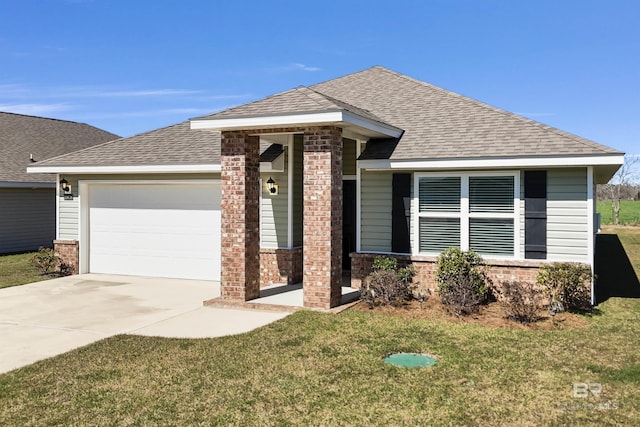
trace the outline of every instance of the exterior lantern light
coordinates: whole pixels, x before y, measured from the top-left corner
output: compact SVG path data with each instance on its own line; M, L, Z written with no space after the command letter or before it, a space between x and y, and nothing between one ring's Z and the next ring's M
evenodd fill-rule
M63 178L60 182L60 187L63 192L64 199L67 200L73 200L73 197L72 190L71 186L67 180Z
M70 193L71 189L71 187L66 179L63 178L60 182L61 188L64 193Z
M271 195L277 195L278 193L278 184L274 181L272 177L270 177L266 182L268 190Z

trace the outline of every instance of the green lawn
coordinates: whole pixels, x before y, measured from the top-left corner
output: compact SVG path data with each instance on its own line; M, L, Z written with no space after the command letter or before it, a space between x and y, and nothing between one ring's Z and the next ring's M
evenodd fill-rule
M0 256L0 288L2 288L40 281L49 279L49 276L45 276L40 274L39 270L30 263L30 259L33 257L34 253L23 253L25 254L9 255Z
M640 201L628 200L622 200L620 207L620 224L627 224L640 225ZM613 224L613 213L610 201L598 200L596 208L597 212L601 214L601 224Z
M483 425L640 425L640 352L637 347L637 333L640 320L640 299L612 298L599 306L599 312L588 319L588 326L579 329L525 330L490 327L445 321L397 318L371 311L348 310L339 315L302 311L251 333L215 339L185 340L127 336L117 336L0 376L0 425ZM439 358L439 363L430 368L412 370L385 365L382 358L394 351L423 351ZM637 266L640 237L635 228L616 228L622 242L637 248L627 252ZM577 398L572 396L573 383L602 384L601 397Z
M637 275L640 277L640 227L634 226L610 226L602 226L602 233L609 234L617 234L623 246L628 257L632 264Z

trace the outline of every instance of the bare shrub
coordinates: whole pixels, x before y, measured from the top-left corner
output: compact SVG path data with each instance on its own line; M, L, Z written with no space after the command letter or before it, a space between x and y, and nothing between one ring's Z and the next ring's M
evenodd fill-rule
M585 264L564 262L565 263L555 263L543 265L540 269L537 278L537 282L544 287L552 305L565 308L571 310L589 310L592 308L591 303L591 282L593 279L590 266Z
M543 296L540 289L535 283L516 281L506 281L501 283L501 287L498 291L499 295L498 297L505 311L507 317L521 323L530 323L537 320L539 311L542 307L542 300Z
M42 247L40 247L38 251L33 256L30 261L35 267L39 269L42 275L50 275L54 274L57 270L61 262L59 257L55 253L54 249Z
M398 269L397 260L389 257L376 257L373 264L373 272L365 279L361 292L361 300L368 304L370 307L386 305L400 306L412 299L414 289L417 285L413 283L413 278L416 273L412 265Z
M476 313L479 311L481 305L486 302L487 298L486 293L479 292L477 282L473 276L463 272L456 275L450 275L446 287L440 287L439 292L442 302L450 312L458 316Z

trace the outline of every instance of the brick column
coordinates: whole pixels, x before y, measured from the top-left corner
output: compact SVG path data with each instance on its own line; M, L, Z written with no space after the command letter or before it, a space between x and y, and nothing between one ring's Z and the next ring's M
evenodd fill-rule
M61 259L61 261L71 267L73 271L73 274L78 274L79 270L79 242L76 240L54 240L53 242L56 255Z
M222 193L221 210L222 259L221 264L221 297L225 299L245 301L257 298L260 292L259 195L260 190L259 179L259 136L249 136L247 132L233 131L222 132L221 151L221 189Z
M342 256L342 129L331 126L305 128L304 136L303 209L304 213L303 242L303 279L304 307L330 308L338 305L341 298Z

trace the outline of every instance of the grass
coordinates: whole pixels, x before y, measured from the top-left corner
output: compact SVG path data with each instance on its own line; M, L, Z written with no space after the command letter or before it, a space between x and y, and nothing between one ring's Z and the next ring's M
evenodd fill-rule
M571 329L559 326L554 330L520 330L438 320L400 318L365 310L349 310L339 315L302 311L248 334L214 339L188 340L119 335L0 376L0 425L477 425L640 425L640 353L637 349L637 326L640 321L640 298L610 298L588 319L586 327ZM395 351L424 352L440 359L435 367L411 370L384 365L382 358ZM640 230L632 227L605 228L605 232L617 232L638 272L640 257ZM602 385L601 397L577 398L572 396L573 383L598 383Z
M631 224L636 225L640 224L640 201L628 200L622 200L620 203L620 224ZM613 213L610 201L600 200L597 203L596 210L601 216L601 224L613 224Z
M624 247L625 251L631 262L637 275L640 276L640 227L607 225L602 227L602 233L607 234L616 234Z
M640 357L636 343L640 300L612 299L601 306L601 314L593 317L586 328L550 331L518 330L393 317L365 311L349 311L336 315L304 311L249 334L217 339L187 340L126 336L117 336L10 373L0 376L0 425L10 425L404 425L640 425ZM439 358L436 367L412 370L384 365L382 358L394 351L424 351ZM572 383L602 383L601 398L573 399ZM605 404L618 409L598 410L579 406Z
M39 270L31 264L30 259L33 257L34 253L25 253L21 254L0 256L0 288L20 285L50 279L50 277L45 275L41 275Z

